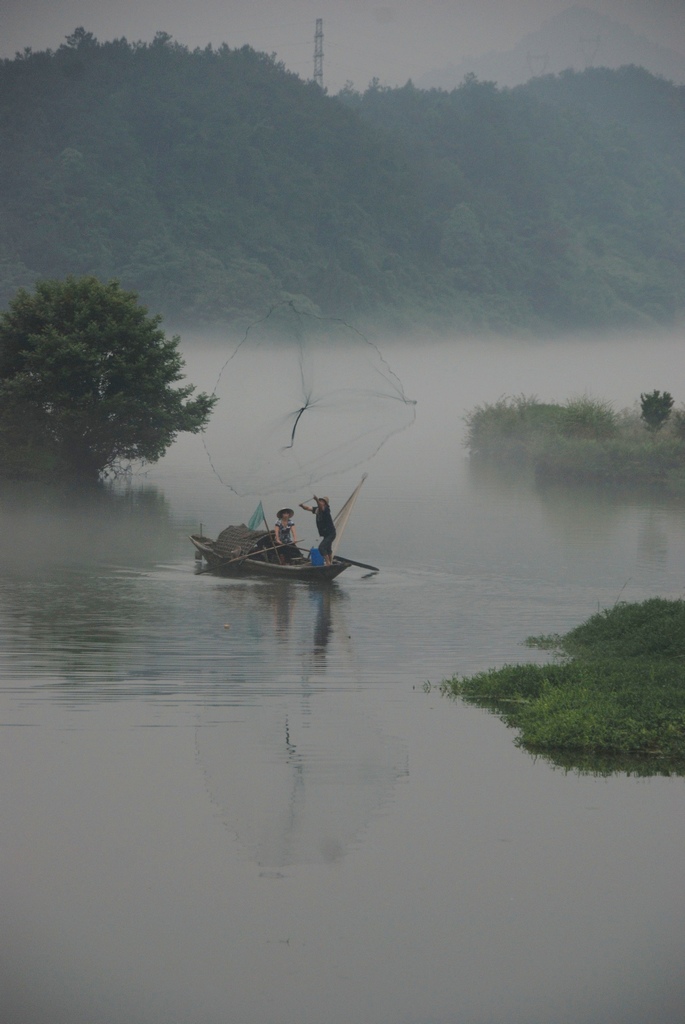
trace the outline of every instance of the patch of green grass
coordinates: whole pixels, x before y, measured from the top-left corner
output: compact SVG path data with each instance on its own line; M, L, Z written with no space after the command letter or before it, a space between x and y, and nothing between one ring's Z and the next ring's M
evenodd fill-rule
M508 726L520 730L517 744L568 769L606 773L618 770L640 775L661 774L685 775L685 601L656 598L637 604L623 603L595 615L563 636L553 635L527 638L528 646L551 650L565 659L562 663L511 665L463 679L455 677L442 683L443 692L496 712Z

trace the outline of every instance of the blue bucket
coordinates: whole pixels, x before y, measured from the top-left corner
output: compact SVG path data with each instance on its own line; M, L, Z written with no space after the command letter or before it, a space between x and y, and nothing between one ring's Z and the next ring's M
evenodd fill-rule
M319 551L317 547L312 547L310 550L310 558L312 566L320 566L324 565L324 558Z

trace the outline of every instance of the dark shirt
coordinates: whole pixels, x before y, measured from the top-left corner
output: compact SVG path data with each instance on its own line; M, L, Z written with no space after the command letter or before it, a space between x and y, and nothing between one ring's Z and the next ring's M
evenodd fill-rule
M326 505L322 511L317 505L316 514L316 523L318 532L321 537L336 536L336 532L331 513L330 508Z

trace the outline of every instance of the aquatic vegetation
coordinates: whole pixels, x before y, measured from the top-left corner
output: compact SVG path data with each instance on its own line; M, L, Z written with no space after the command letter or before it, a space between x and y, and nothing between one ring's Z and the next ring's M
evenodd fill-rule
M685 490L685 412L677 412L661 430L649 429L637 412L627 410L617 413L607 401L585 396L568 400L564 405L541 403L534 397L518 396L501 398L497 402L480 406L466 414L466 446L474 458L486 458L530 466L539 479L597 482L608 484L639 484L675 490Z
M525 461L530 457L530 452L535 448L537 440L549 433L558 434L557 426L561 415L559 406L541 403L536 396L501 397L494 403L477 406L465 416L467 431L465 443L472 455L495 456L511 461L512 457Z
M646 657L664 659L685 659L685 601L654 597L641 603L620 603L611 608L597 613L585 622L560 638L560 650L574 657L635 658Z
M465 444L473 454L492 454L498 452L502 443L513 439L533 448L541 440L549 436L584 439L603 440L615 437L619 428L619 417L609 402L583 396L569 400L563 405L540 402L536 396L501 397L494 403L478 406L466 415L467 433Z
M527 646L549 650L557 660L547 665L509 665L462 679L456 676L442 683L442 692L496 712L508 726L520 730L516 744L567 769L606 774L617 770L640 775L663 774L685 775L685 601L654 598L641 603L622 603L596 614L563 636L554 634L526 639Z

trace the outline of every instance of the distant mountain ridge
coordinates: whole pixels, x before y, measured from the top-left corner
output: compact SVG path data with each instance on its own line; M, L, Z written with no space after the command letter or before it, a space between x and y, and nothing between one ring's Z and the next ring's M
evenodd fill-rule
M249 324L279 303L295 301L303 308L378 327L495 333L541 333L675 324L685 317L685 90L634 66L545 75L515 89L470 79L454 91L383 88L377 83L361 94L349 87L333 98L251 47L189 50L161 32L152 43L100 42L80 28L56 52L28 53L0 63L0 306L37 279L89 274L136 291L147 306L178 327Z
M623 24L582 6L575 5L546 20L538 31L526 35L509 51L491 52L461 60L456 64L426 72L415 84L419 87L451 89L457 87L468 73L483 81L495 81L500 87L513 87L541 75L558 73L569 68L579 71L594 67L617 68L626 65L640 66L677 84L685 84L685 55L650 41L645 35L639 35Z

